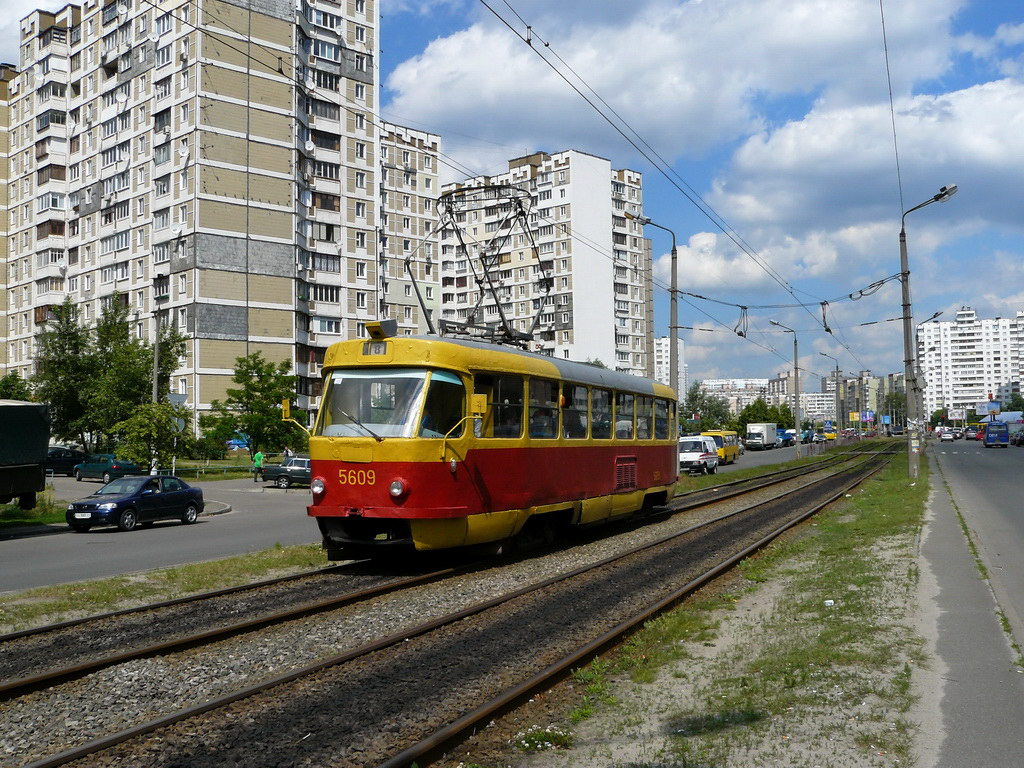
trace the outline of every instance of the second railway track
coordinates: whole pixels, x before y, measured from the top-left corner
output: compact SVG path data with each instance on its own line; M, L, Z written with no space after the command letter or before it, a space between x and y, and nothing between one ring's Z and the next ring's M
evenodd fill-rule
M0 636L0 701L64 682L116 664L206 645L243 633L332 610L351 603L410 588L486 566L472 563L459 567L427 569L402 577L360 566L337 567L207 593ZM748 494L843 463L859 455L842 453L811 464L777 470L741 480L728 481L677 496L665 510L670 513L689 511Z
M714 523L728 532L708 534L710 522L601 564L578 569L571 579L562 576L490 606L486 611L462 615L454 625L442 623L424 635L407 627L394 634L390 643L379 640L386 628L361 652L350 650L342 672L339 658L314 663L321 671L305 674L296 669L264 693L234 691L213 696L207 715L160 731L160 736L129 738L116 752L122 759L155 765L167 764L214 765L221 755L252 764L302 764L373 765L401 751L414 741L429 741L435 726L424 713L436 711L456 721L474 706L453 717L452 702L428 705L420 716L406 711L406 725L393 728L379 706L394 706L410 698L409 685L418 685L413 701L424 701L449 686L464 694L463 705L483 706L500 692L493 687L510 684L510 674L549 666L567 643L578 647L578 638L599 636L620 622L622 614L654 582L663 593L680 580L688 583L700 568L695 554L728 549L738 540L750 540L766 526L773 531L783 517L860 475L861 470L848 469L788 491L783 498L759 501L764 524L753 525L754 516L732 514ZM231 727L219 732L212 719L237 725L239 716L246 725L238 732L249 744L247 757L242 757ZM508 651L508 664L486 649L515 639L519 651ZM44 760L38 765L57 765L88 753L80 746L62 756ZM37 744L25 754L31 759L61 746L58 738L47 745ZM202 735L203 747L178 742L177 730ZM308 732L277 737L275 729L286 721ZM154 754L152 738L160 738L160 753L173 756L167 763ZM539 639L556 638L555 647L542 650ZM56 709L58 714L75 708L69 701ZM287 746L293 757L286 759L278 752ZM84 685L69 698L85 697ZM353 731L355 722L364 723L366 731ZM314 700L324 704L322 713L315 712ZM660 548L678 546L674 556ZM249 707L267 706L256 715ZM331 682L313 682L321 674ZM158 726L136 725L143 731ZM241 696L233 705L226 701Z

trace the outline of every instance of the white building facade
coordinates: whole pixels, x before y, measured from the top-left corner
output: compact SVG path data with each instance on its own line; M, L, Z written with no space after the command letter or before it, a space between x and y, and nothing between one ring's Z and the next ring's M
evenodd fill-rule
M960 307L953 321L930 321L917 326L917 357L924 393L924 418L939 409L973 409L977 403L991 399L1001 401L1021 391L1021 347L1024 340L1024 311L1017 311L1013 318L979 318L971 307Z
M455 323L496 324L500 313L494 296L482 294L473 272L482 252L492 248L494 286L505 317L515 330L535 333L530 348L543 354L582 361L599 361L611 369L642 376L653 376L653 308L650 241L643 237L642 227L625 214L641 215L643 202L642 175L631 170L613 170L609 160L573 150L549 154L540 152L510 161L507 173L473 178L445 187L445 191L495 185L510 185L529 194L529 234L518 230L501 237L508 212L501 204L460 214L455 226L445 226L441 233L441 318Z
M653 378L669 387L671 378L670 373L670 347L671 341L669 336L656 337L653 343L654 365L654 373ZM689 388L688 366L685 361L685 340L677 337L677 360L678 396L682 399Z

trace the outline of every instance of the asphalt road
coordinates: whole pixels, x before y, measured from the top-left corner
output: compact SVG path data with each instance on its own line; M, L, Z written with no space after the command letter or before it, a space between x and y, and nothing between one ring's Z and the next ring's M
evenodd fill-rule
M767 465L778 464L795 459L795 445L785 448L778 448L766 450L747 451L733 464L719 466L719 472L730 472L747 468ZM822 450L821 444L815 445L806 444L801 446L804 456L815 455Z
M933 451L963 515L975 538L989 572L992 586L1018 638L1024 639L1024 559L1024 516L1022 509L1024 498L1024 447L985 448L981 442L959 440L951 443L929 442L929 450Z
M35 587L111 576L163 567L210 560L267 549L278 543L285 545L319 542L320 538L315 522L305 514L309 496L308 489L282 489L255 484L250 480L227 480L192 484L202 488L205 502L217 501L229 504L234 510L226 514L203 515L195 525L185 526L174 521L158 522L151 528L124 533L108 528L95 529L83 534L75 534L64 528L53 534L0 540L0 591L15 591ZM102 484L98 481L77 482L70 478L57 477L52 480L57 498L67 502L92 494Z

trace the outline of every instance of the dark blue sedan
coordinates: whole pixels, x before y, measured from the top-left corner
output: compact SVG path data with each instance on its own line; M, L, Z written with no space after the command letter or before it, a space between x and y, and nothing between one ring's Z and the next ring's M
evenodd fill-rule
M147 527L157 520L174 519L186 524L194 523L204 508L202 489L191 487L177 477L126 476L107 483L94 494L70 504L66 512L67 523L75 532L85 532L94 526L116 526L123 531L129 531L140 525Z

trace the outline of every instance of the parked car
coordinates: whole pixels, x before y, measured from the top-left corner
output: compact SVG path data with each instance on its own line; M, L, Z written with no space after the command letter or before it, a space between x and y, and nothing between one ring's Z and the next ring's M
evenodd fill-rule
M112 480L129 475L140 474L143 470L138 464L118 459L114 454L96 454L88 456L83 462L76 465L73 470L76 481L80 481L84 478L101 478L105 484Z
M311 481L311 466L310 459L295 457L286 459L279 465L265 465L262 472L262 479L267 482L273 482L278 488L287 488L295 484L309 485Z
M74 531L83 533L95 526L116 526L123 531L129 531L140 525L147 527L157 520L174 519L179 520L184 524L193 524L204 509L202 489L192 487L177 477L171 476L154 477L146 476L132 476L115 479L107 483L93 494L70 504L66 512L66 521Z
M692 474L716 474L719 463L719 457L716 443L712 437L700 435L685 436L679 440L679 465L680 471L686 470Z
M47 458L44 464L45 471L49 475L65 475L69 477L73 476L75 467L87 459L87 455L82 451L75 449L59 446L50 446L48 449Z
M826 436L822 433L815 433L812 437L812 443L822 443L827 441Z

